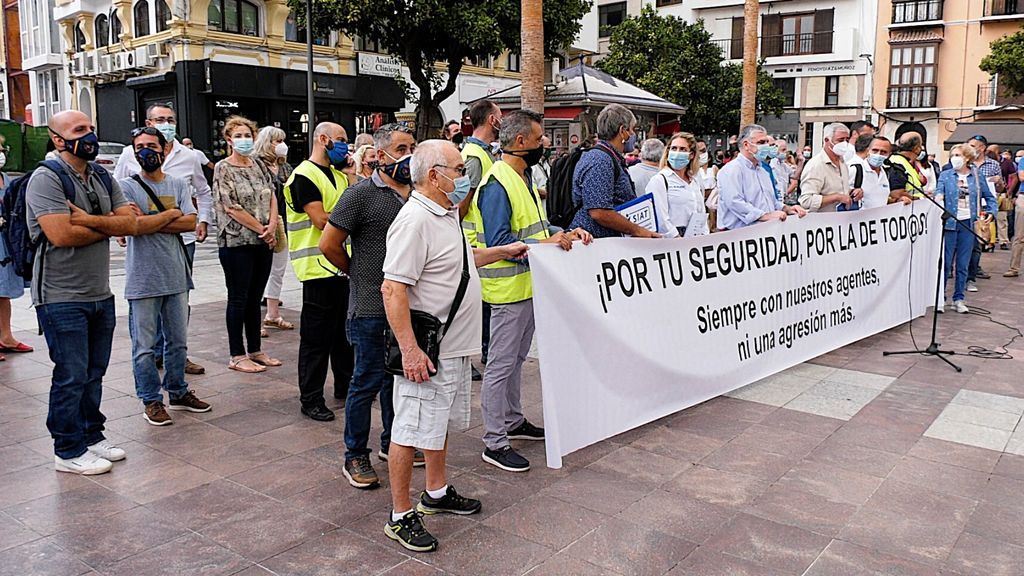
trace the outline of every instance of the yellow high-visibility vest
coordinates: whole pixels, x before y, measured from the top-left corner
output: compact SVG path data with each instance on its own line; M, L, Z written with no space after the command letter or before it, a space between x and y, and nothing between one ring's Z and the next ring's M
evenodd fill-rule
M505 162L498 161L483 175L480 185L481 190L492 180L496 180L504 189L510 202L512 213L510 222L513 235L520 241L531 239L543 240L550 237L548 220L541 201L534 190L528 187L520 174ZM479 269L482 299L489 304L506 304L519 302L532 298L532 277L528 265L502 260ZM471 223L475 235L470 244L480 247L486 246L484 225L479 206L479 189L463 222ZM464 226L464 232L468 232L468 228Z
M492 169L494 162L486 149L473 142L466 142L461 152L462 157L464 162L470 158L476 158L480 161L481 167L481 176L485 175ZM464 234L472 247L481 247L480 244L475 243L479 231L475 228L475 224L464 219L462 223ZM484 181L482 177L479 187L482 187Z
M907 191L915 198L921 198L922 194L920 191L923 187L918 171L902 154L896 153L889 157L890 162L901 166L905 169L908 182L916 188L907 187Z
M307 213L293 210L294 203L290 189L297 174L306 177L321 191L324 211L329 215L349 184L347 175L331 167L332 174L337 185L336 187L321 169L309 160L304 160L293 171L284 188L284 195L286 203L286 225L288 232L288 247L290 260L297 278L301 281L330 277L338 274L338 269L330 263L319 249L319 243L322 233L314 224Z

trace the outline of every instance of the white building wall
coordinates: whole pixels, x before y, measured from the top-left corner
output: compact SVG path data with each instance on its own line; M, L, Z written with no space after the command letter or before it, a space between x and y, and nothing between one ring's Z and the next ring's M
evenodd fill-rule
M53 114L71 108L71 94L63 64L63 54L62 39L53 15L53 0L21 0L19 7L19 16L21 32L22 68L29 74L31 102L28 106L32 124L36 126L45 125Z

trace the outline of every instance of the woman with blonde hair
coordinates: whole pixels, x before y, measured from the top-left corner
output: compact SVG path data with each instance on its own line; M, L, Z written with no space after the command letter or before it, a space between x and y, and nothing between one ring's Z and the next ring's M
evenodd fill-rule
M278 211L278 227L283 233L285 219L284 186L292 172L292 168L287 162L288 147L285 142L286 134L283 130L274 126L264 126L258 132L255 143L256 154L266 165L274 177L276 198ZM261 337L268 337L266 327L273 327L282 330L294 330L294 324L283 319L280 313L280 296L284 277L289 261L287 248L274 252L271 271L263 296L267 310L261 331ZM285 237L280 232L277 237Z
M996 201L986 182L978 173L973 163L977 153L969 144L957 144L950 151L950 168L943 171L938 177L935 192L948 212L956 215L956 220L945 219L943 236L944 246L944 277L949 278L955 266L953 305L957 313L967 313L970 309L964 304L969 265L976 240L974 236L974 224L980 216L990 221L998 209ZM988 212L984 213L981 208L981 197L984 197ZM946 307L943 302L940 312Z
M707 234L707 212L704 201L704 191L699 174L700 167L697 140L692 133L679 132L673 135L665 149L661 162L662 170L650 179L645 192L654 195L659 231L663 237L678 237L686 234L697 235Z
M261 350L260 300L271 270L273 249L277 241L278 211L275 193L275 177L255 152L254 136L256 132L256 123L241 116L231 116L223 128L223 137L230 144L231 154L217 163L214 170L213 195L219 228L217 242L228 293L226 319L231 359L228 365L230 369L249 373L265 371L267 366L281 366L280 360L272 358Z
M355 165L355 172L359 182L370 177L376 168L376 159L377 153L376 148L372 145L367 144L359 147L353 156L353 160Z

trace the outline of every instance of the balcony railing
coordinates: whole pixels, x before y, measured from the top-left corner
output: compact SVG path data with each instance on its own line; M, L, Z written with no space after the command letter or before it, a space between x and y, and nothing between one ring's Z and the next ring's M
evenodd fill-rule
M977 107L992 107L1010 105L1024 105L1024 95L1020 95L1011 97L1006 95L1005 90L1001 89L998 82L998 77L992 81L983 84L979 84L977 88Z
M761 56L766 57L771 57L832 53L833 37L833 31L820 32L766 36L760 38L761 44Z
M934 108L936 104L937 86L904 86L902 87L890 87L888 90L888 109L905 109Z
M984 7L984 17L1010 16L1020 16L1024 17L1024 0L985 0Z
M894 0L893 5L892 24L906 24L942 20L943 16L943 8L944 0Z

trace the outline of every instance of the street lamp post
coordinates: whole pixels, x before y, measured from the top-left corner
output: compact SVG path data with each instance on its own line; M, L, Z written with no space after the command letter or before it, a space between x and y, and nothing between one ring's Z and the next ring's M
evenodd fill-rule
M307 131L308 153L311 154L313 147L313 137L315 118L314 85L313 66L313 34L312 11L312 0L306 0L305 4L306 18L306 37L307 59Z

